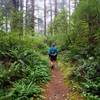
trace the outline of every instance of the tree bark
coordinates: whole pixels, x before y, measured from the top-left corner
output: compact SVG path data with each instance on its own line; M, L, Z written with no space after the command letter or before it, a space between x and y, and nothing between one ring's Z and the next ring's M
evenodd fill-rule
M76 0L74 0L74 8L76 9L78 1Z
M8 1L6 0L5 3L5 9L6 13L5 18L5 29L7 33L8 31L8 10L9 12L8 5Z
M51 26L51 31L50 31L52 36L53 32L53 28L52 23L52 1L50 0L50 14L51 20L50 18Z
M20 31L20 35L23 35L23 2L24 4L23 0L20 0L19 2L19 6L21 14L20 20L19 22L20 26L19 24Z
M35 30L35 0L31 0L32 10L32 27L34 33Z
M28 7L28 1L30 0L26 0L26 12L25 19L25 23L26 25L25 26L27 27L28 20L27 19Z
M18 26L19 20L17 15L16 17L18 10L19 12L19 0L11 0L9 1L10 3L10 17L12 17L11 22L11 31L17 31L18 30Z
M70 0L69 1L68 5L69 11L68 21L69 25L69 29L68 29L70 33L70 27L71 29L70 24L70 12L71 14L70 10L71 12L70 7Z
M55 16L57 16L57 0L55 0Z
M46 0L44 0L44 35L46 35L46 10L47 12L46 7Z

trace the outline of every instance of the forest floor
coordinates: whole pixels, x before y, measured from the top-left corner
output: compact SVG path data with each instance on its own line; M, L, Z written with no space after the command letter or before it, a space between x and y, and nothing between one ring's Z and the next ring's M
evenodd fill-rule
M60 69L61 68L56 68L51 70L52 77L51 81L47 84L46 85L44 89L45 89L44 95L45 99L46 100L84 100L79 96L80 94L79 93L75 91L76 92L72 92L72 87L71 87L67 84L66 84L63 73ZM69 80L65 80L68 81L69 81ZM67 79L67 77L65 78Z

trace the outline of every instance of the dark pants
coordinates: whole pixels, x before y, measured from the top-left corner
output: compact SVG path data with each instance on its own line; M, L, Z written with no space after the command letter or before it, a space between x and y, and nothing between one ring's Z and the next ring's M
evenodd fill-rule
M49 56L50 60L52 61L56 61L57 59L57 55L54 56L50 55Z

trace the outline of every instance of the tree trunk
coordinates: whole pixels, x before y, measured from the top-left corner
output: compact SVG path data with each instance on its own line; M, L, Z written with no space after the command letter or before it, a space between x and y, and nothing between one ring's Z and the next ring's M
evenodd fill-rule
M69 29L68 30L70 34L70 27L71 29L70 24L70 12L71 14L70 10L71 12L70 7L70 0L69 1L68 6L69 10L69 14L68 19Z
M17 31L18 30L18 26L19 20L17 14L17 13L19 10L19 0L10 0L10 14L12 18L11 21L11 31Z
M76 0L74 0L74 8L78 7L77 6L78 1Z
M35 0L31 0L32 10L32 27L34 33L35 30Z
M25 25L27 29L28 20L27 19L28 8L28 4L29 0L26 0L26 12L25 19L25 23L27 25Z
M46 35L46 10L47 12L46 7L46 0L44 0L44 35Z
M55 0L55 16L57 16L57 0Z
M5 27L6 31L7 34L8 30L8 14L6 14L5 25L6 23Z
M52 36L53 32L53 28L52 23L52 1L50 0L50 12L51 22L50 20L51 24L51 30L50 31Z
M72 43L71 39L69 35L69 34L71 30L71 26L70 21L71 20L70 17L71 12L70 7L71 9L70 4L70 0L68 2L68 11L69 9L68 14L68 29L67 36L69 43L73 44ZM66 3L66 5L67 5L67 4Z
M5 18L5 29L7 33L8 31L8 3L9 2L5 1L5 9L6 13Z
M20 35L23 35L23 0L20 0L19 2L19 6L21 14L21 16L19 20L19 23Z

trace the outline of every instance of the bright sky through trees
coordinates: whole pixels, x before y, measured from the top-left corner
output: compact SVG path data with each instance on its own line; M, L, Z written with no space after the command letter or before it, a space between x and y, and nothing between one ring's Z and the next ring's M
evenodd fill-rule
M44 12L43 14L44 10L44 0L35 0L35 10L36 8L35 12L35 16L37 16L37 17L42 19L43 21L44 19ZM47 21L46 19L47 22L47 26L50 22L50 12L48 13L49 8L50 10L50 5L49 0L46 0L47 12L47 17L46 15ZM70 3L70 5L71 15L74 10L74 0L71 0ZM65 4L66 2L65 7L67 7L67 10L70 10L68 9L69 5L68 7L69 3L69 0L65 0ZM59 8L62 2L62 0L58 0L57 2L58 4L58 9L62 10ZM54 9L54 0L52 0L52 6L53 4L52 9ZM24 0L24 10L26 7L25 8L26 3L26 0ZM38 28L37 24L36 26L36 30ZM54 18L54 14L53 12L53 16ZM37 22L36 21L36 23L37 23Z

